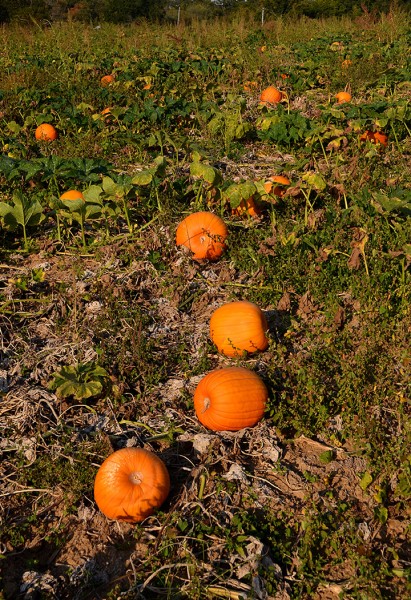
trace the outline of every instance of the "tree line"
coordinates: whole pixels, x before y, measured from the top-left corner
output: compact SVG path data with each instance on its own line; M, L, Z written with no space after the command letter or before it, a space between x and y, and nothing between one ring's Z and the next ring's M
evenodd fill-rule
M184 20L210 18L234 14L245 10L253 15L257 19L261 16L263 9L266 20L280 15L307 16L312 18L349 15L357 16L365 12L376 14L389 11L393 6L407 8L410 4L409 0L255 0L251 2L246 0L76 0L0 0L0 22L21 22L75 20L94 23L101 22L128 23L141 19L160 21L175 20L179 14Z

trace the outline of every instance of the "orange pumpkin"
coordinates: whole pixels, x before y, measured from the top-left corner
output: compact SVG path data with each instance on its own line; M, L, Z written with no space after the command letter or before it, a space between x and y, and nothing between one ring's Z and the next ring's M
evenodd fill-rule
M102 76L100 80L101 85L104 86L104 87L109 85L114 82L114 76L110 74L108 75Z
M83 196L82 192L81 192L77 190L69 190L65 192L60 196L61 201L62 200L76 200L80 199L84 200L84 196Z
M388 142L388 136L385 134L381 132L375 132L374 135L374 143L384 145L382 146L387 146Z
M194 395L194 405L196 414L200 422L209 429L216 431L236 431L246 427L252 427L263 417L268 397L268 391L262 379L254 372L242 367L228 367L211 371L199 382Z
M201 260L205 259L212 260L217 260L226 249L226 241L228 234L227 226L221 218L213 213L205 211L201 211L192 214L185 218L178 226L176 232L176 245L185 247L192 252L192 258L196 260Z
M245 351L249 353L265 350L268 346L268 340L266 334L268 327L266 319L261 309L254 303L247 301L234 301L225 304L216 309L212 315L210 321L210 336L212 340L217 347L219 352L227 356L241 356Z
M376 144L380 144L384 146L387 146L388 142L388 136L385 134L381 132L373 132L370 130L366 130L360 137L360 141L369 141L372 143Z
M231 211L233 215L241 216L246 213L252 217L257 218L261 213L261 209L257 204L252 196L246 200L242 200L238 206Z
M260 101L264 104L276 104L280 102L283 96L281 91L272 86L269 86L262 91L260 97Z
M276 175L278 176L273 176L268 179L264 184L264 188L267 194L272 194L281 197L284 195L286 186L290 185L290 181L286 176ZM273 185L277 183L278 185Z
M345 91L341 91L336 94L335 97L337 100L337 104L341 104L343 103L350 102L352 98L351 94L350 93Z
M35 131L35 136L36 140L43 141L53 141L58 138L58 133L54 126L47 123L43 123L37 127Z
M170 492L170 480L167 468L161 459L151 452L141 448L124 448L116 451L107 458L100 467L97 473L94 484L94 497L100 511L109 518L129 522L141 522L163 504Z

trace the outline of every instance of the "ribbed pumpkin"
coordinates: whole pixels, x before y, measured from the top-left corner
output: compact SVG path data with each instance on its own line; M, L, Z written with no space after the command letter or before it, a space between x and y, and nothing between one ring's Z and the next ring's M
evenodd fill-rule
M47 123L43 123L37 127L35 131L35 136L36 140L43 141L53 141L58 138L58 133L54 126Z
M345 91L341 91L336 94L335 97L337 100L337 104L339 104L346 103L351 101L352 97L350 93Z
M253 427L263 416L268 396L268 391L262 379L254 372L242 367L228 367L211 371L199 382L194 395L194 405L196 414L200 422L206 427L214 431L236 431L246 427Z
M192 258L196 260L201 260L205 259L212 260L216 260L222 255L226 248L226 241L228 234L227 226L220 217L210 212L204 211L200 211L192 214L185 218L178 226L176 232L176 245L183 246L192 252Z
M265 317L261 309L254 303L247 301L234 301L225 304L216 309L212 315L210 321L210 336L220 353L230 357L237 356L241 356L245 351L249 353L265 350L269 344L266 334L268 327Z
M153 453L142 448L123 448L112 453L102 464L97 473L94 484L94 497L100 511L111 519L132 522L141 522L163 504L170 492L170 480L168 471L162 460Z
M276 104L280 102L282 98L282 92L272 86L269 86L262 91L260 97L260 101L265 104L267 103L270 104Z

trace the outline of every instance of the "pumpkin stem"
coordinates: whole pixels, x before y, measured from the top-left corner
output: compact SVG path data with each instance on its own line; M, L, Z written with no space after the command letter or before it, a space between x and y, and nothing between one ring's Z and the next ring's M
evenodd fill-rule
M135 485L139 485L142 483L143 479L141 472L133 472L129 475L129 479L131 483Z

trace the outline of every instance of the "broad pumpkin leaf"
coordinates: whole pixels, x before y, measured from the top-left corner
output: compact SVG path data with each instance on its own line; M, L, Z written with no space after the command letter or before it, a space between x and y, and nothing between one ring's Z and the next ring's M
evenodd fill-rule
M11 204L0 202L0 214L3 218L6 226L13 230L17 225L26 226L36 226L45 219L42 206L37 199L28 197L18 190L13 193Z
M229 201L231 208L235 209L240 205L243 200L247 200L252 197L257 190L256 184L250 181L230 185L224 192L224 195Z
M151 169L146 169L142 171L135 175L132 179L132 183L136 185L139 185L144 186L148 185L152 182L155 175L156 170L153 168L149 168Z
M96 185L90 185L83 193L83 195L87 203L101 204L101 199L100 197L102 192L102 188L100 186ZM104 177L103 180L104 182Z
M56 393L59 397L66 398L72 396L77 400L81 400L89 398L96 396L101 393L103 387L101 382L97 381L92 381L84 383L73 382L69 381L66 381L56 388Z
M302 180L306 182L311 188L317 191L323 191L326 187L326 182L322 176L318 173L313 173L311 172L307 173L302 176Z
M399 189L394 191L389 195L382 192L378 192L373 194L375 208L380 212L384 211L389 213L394 212L399 212L407 215L411 215L411 193L406 190Z
M61 199L60 197L60 201L62 205L66 208L67 208L70 213L81 213L84 211L86 203L84 199L80 198L73 200L65 199Z
M7 123L7 128L12 132L16 134L18 134L20 131L21 130L21 126L17 123L15 121L11 121Z
M104 383L108 378L108 373L104 368L99 366L94 363L88 363L86 364L68 365L64 366L57 372L53 373L53 379L49 385L49 389L56 390L56 394L61 397L66 398L72 396L79 400L87 399L100 394L102 392Z
M202 179L211 185L217 185L221 180L221 173L215 168L205 163L195 161L190 164L190 175L194 177L198 177Z
M85 218L88 219L97 219L101 217L102 211L102 206L98 204L90 203L86 203L85 212Z

